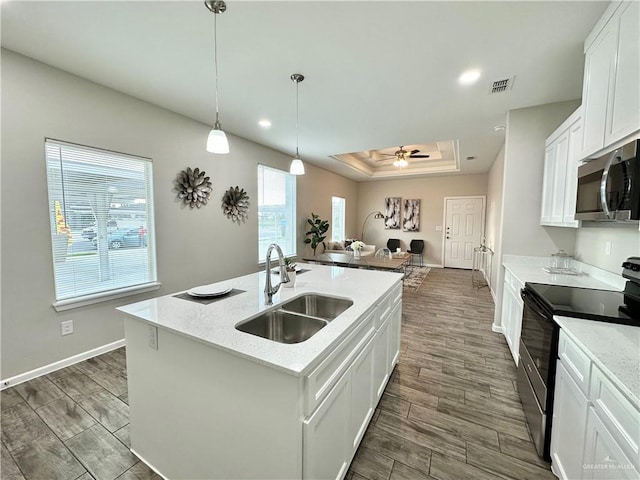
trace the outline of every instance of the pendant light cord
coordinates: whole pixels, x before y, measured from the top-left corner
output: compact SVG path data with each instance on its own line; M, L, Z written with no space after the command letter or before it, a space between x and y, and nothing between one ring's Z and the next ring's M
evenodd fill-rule
M219 121L218 95L218 67L217 44L217 13L214 12L214 58L215 80L215 103L216 115L215 124L218 125Z
M296 157L299 157L298 147L299 143L299 94L298 96L299 88L299 81L296 81Z

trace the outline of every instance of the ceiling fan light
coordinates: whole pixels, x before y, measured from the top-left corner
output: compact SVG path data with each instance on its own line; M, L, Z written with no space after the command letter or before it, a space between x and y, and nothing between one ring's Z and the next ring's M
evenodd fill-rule
M210 132L208 136L206 150L211 153L221 154L225 154L229 153L229 144L225 132L221 129L219 124L217 123Z
M292 175L303 175L305 174L305 170L304 165L302 161L299 157L300 156L296 156L292 161L290 167L290 172L288 172Z
M398 160L398 164L399 168L403 168L409 165L408 164L408 163L404 157Z

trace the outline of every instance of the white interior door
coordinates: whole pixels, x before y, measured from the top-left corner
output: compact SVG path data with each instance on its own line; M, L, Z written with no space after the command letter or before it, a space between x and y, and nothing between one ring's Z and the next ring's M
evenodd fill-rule
M484 207L485 201L484 197L452 197L445 200L445 243L444 266L454 268L473 269L473 249L481 244L484 225Z

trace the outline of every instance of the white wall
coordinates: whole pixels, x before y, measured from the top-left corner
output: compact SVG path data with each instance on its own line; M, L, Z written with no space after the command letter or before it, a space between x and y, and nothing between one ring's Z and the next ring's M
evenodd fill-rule
M2 206L1 229L2 266L1 343L2 350L0 378L5 379L121 339L124 335L122 317L114 310L116 306L148 298L151 294L134 296L56 314L51 304L55 300L44 153L44 137L153 158L158 276L163 285L157 294L161 295L255 271L257 267L257 224L256 211L258 162L287 170L291 157L230 135L231 153L223 157L205 152L205 141L210 127L8 51L2 50ZM330 207L331 193L343 193L354 219L356 183L334 174L308 166L308 174L298 182L299 202L298 225L302 225L309 211L319 212ZM213 181L212 201L201 210L183 208L172 190L172 183L178 172L188 166L204 169ZM250 198L250 213L246 223L239 225L223 216L219 203L225 190L237 185L246 189ZM60 321L74 320L74 333L63 338L60 334ZM317 182L323 186L323 194L310 195L307 188ZM299 229L298 238L305 234Z
M490 281L491 290L495 298L496 284L501 264L496 260L501 258L502 244L501 232L502 230L502 203L504 183L504 165L505 149L503 145L496 158L489 172L487 182L487 204L486 227L485 235L488 247L492 249L494 253Z
M575 255L578 260L617 274L622 273L621 264L628 256L640 256L640 233L637 225L623 225L611 226L604 224L600 226L589 226L580 228L577 233L575 247ZM611 242L611 250L609 256L605 252L606 242Z
M358 208L359 230L368 212L385 210L384 199L388 197L399 197L403 199L421 199L420 232L404 232L400 230L385 230L383 220L377 220L372 216L367 223L365 235L366 244L375 244L377 249L386 246L388 238L400 238L402 250L407 250L411 239L425 239L425 263L434 266L443 266L443 230L436 230L437 226L443 227L444 198L456 196L484 196L487 192L487 174L460 175L367 182L358 183Z

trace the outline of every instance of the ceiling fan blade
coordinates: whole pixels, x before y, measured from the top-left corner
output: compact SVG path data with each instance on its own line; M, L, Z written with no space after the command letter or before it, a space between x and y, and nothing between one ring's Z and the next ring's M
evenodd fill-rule
M410 155L409 159L410 158L428 158L431 156L429 155Z
M421 150L415 149L414 150L410 150L412 151L408 154L411 156L412 156L420 151Z

